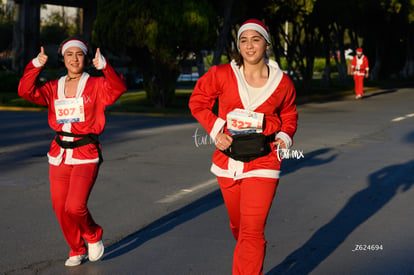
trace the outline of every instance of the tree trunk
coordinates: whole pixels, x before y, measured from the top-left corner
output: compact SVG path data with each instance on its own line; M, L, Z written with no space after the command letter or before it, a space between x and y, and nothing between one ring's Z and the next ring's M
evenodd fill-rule
M414 46L414 25L410 24L410 25L407 29L407 38L406 53L406 57L405 64L401 72L401 76L405 78L410 78L414 77L414 54L413 50Z
M154 66L155 70L151 73L144 76L144 88L146 92L148 98L153 102L156 107L163 108L168 107L172 102L174 98L177 78L179 74L179 71L173 63L167 63L160 61L154 61Z
M225 2L226 4L224 15L223 26L219 37L217 41L216 47L214 53L213 61L213 65L217 65L221 63L221 56L225 47L225 45L227 38L229 32L231 28L231 11L233 6L234 0L229 0Z
M324 40L325 50L325 68L322 77L322 86L325 87L330 87L331 85L331 76L330 55L330 45L329 47L330 41L326 39L326 36Z
M370 78L373 80L379 80L381 76L381 72L382 68L384 54L384 43L379 38L376 44L375 56L376 56L375 60L375 64L371 72L371 69L370 71Z
M204 75L205 71L204 56L202 51L199 51L196 55L196 64L198 72L199 77L202 77L200 76Z
M344 35L345 33L343 27L339 26L336 29L336 35L340 57L338 61L338 59L336 59L337 63L338 75L338 79L344 83L347 79L347 75L348 73L347 66L345 58L344 49ZM335 56L337 57L336 53Z

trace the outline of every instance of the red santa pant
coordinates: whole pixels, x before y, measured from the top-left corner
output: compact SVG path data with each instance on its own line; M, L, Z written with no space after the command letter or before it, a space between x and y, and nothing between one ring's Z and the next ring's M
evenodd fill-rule
M355 91L356 95L358 95L362 96L363 94L363 87L364 79L364 75L354 75Z
M264 178L255 177L236 180L229 178L218 177L218 181L229 216L231 230L237 242L234 252L233 261L233 275L249 274L250 275L263 274L263 264L266 246L267 243L264 236L264 232L267 218L276 190L278 179Z
M91 191L96 179L98 171L98 164L93 163L89 164L73 165L67 165L62 163L60 166L49 165L49 174L52 205L63 232L65 238L71 249L69 256L82 255L86 253L87 249L85 244L85 240L89 243L97 243L102 237L103 229L95 223L87 207L87 202Z

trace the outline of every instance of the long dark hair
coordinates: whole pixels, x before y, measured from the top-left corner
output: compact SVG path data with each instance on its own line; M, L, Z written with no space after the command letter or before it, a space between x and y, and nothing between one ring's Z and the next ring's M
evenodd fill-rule
M237 50L230 50L228 54L231 59L234 60L235 60L237 66L240 67L243 65L243 58L239 51Z

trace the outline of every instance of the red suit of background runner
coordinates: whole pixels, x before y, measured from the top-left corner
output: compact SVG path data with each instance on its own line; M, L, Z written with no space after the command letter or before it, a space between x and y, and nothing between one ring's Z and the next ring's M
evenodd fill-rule
M367 78L369 75L369 68L368 59L363 53L362 48L358 48L356 52L357 54L353 59L351 64L351 68L354 79L355 87L356 99L358 99L362 98L363 94L363 86L364 78Z

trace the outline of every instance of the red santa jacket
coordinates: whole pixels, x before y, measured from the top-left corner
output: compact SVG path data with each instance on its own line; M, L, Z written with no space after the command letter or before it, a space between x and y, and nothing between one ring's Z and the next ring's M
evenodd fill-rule
M361 55L361 57L358 57L356 54L353 59L351 64L351 68L353 73L353 75L364 76L367 70L368 71L369 69L368 59L365 55Z
M287 75L282 72L276 62L269 60L268 64L270 71L269 79L262 94L252 101L248 96L247 85L243 75L242 69L238 67L234 61L230 63L213 67L199 79L191 96L189 104L192 114L206 130L214 141L219 132L223 131L228 133L226 122L227 114L237 108L258 112L264 114L264 127L263 134L268 135L276 132L278 137L282 138L289 147L292 143L292 139L297 127L297 113L294 101L296 92L293 84ZM217 149L214 154L211 170L215 175L237 179L249 177L260 177L279 178L280 160L275 147L272 151L269 155L245 163L231 159ZM218 117L212 110L217 98L219 103Z
M103 132L105 124L105 117L104 112L107 105L113 104L126 89L126 84L122 76L117 74L107 61L106 66L103 70L105 77L91 77L88 73L84 72L79 81L76 98L83 98L83 105L85 118L83 122L66 123L58 124L55 105L56 100L65 98L64 87L66 75L57 80L49 81L40 85L35 82L43 67L36 67L33 60L27 65L18 87L18 94L27 100L40 105L48 106L48 121L51 128L57 132L61 131L81 135L90 133L99 135ZM95 145L89 144L72 149L63 149L53 140L48 154L49 164L59 165L62 161L65 154L65 164L99 163L99 158L98 151ZM61 137L65 141L73 141L79 139L75 137Z

